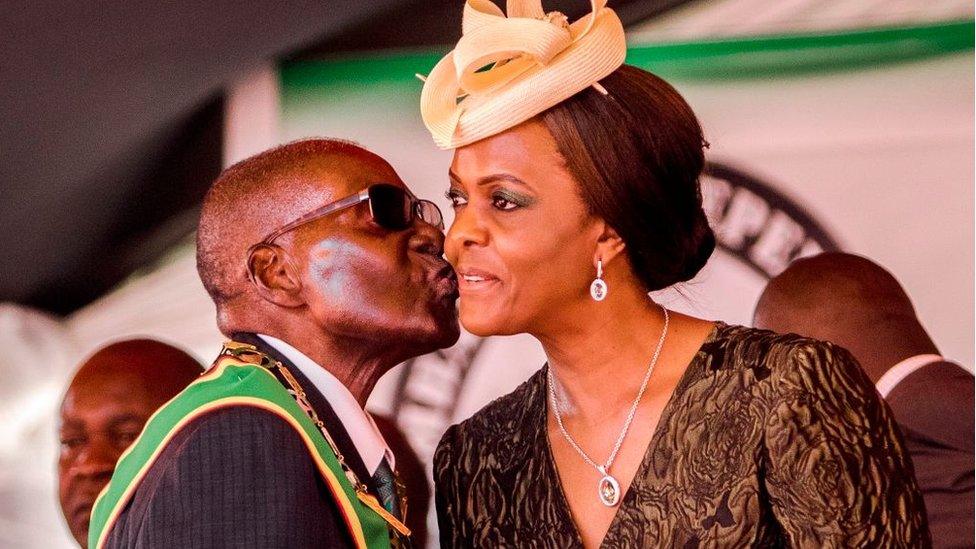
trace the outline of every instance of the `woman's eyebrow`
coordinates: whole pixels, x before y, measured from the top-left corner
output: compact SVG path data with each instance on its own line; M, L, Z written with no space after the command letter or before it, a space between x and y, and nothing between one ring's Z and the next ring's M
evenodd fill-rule
M479 178L477 184L480 186L492 183L499 181L503 181L519 185L525 186L526 184L523 180L513 175L505 173L500 173L496 174L492 174Z
M478 187L500 181L503 181L519 185L526 186L528 183L513 175L505 173L498 173L484 176L478 179L477 183ZM461 179L453 170L449 170L449 178L460 185Z

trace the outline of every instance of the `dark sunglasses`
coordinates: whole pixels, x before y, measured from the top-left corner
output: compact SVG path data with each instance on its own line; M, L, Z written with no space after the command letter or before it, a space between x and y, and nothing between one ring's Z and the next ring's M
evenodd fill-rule
M398 231L406 229L412 225L415 218L419 218L429 224L443 231L444 227L443 217L439 208L431 201L417 198L401 187L385 183L374 184L359 192L318 208L302 216L267 235L260 243L269 244L282 235L302 225L339 211L355 206L365 201L369 202L370 214L374 222L387 230Z

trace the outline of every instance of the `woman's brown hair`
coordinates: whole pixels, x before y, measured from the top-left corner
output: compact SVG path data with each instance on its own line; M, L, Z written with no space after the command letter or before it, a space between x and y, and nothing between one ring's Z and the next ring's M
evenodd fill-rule
M579 191L591 214L604 219L623 239L631 266L648 291L654 291L692 278L704 265L714 249L715 239L703 210L699 179L704 166L704 141L701 126L690 107L676 90L661 78L635 67L624 65L599 82L610 94L604 95L591 87L542 113L540 118L553 136L559 150L579 185Z

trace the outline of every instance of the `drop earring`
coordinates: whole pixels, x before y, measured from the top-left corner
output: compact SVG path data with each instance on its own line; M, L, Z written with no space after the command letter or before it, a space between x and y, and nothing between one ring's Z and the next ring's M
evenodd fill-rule
M598 302L604 300L608 292L608 287L606 283L602 278L603 272L602 259L598 259L597 268L597 275L591 284L590 289L590 293L593 300Z

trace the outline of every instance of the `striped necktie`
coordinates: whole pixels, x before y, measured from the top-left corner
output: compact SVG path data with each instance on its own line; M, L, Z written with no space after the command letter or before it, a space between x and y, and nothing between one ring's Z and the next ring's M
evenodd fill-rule
M395 473L384 456L372 478L373 484L376 489L378 498L383 507L398 519L403 519L400 508L399 495L397 490Z

